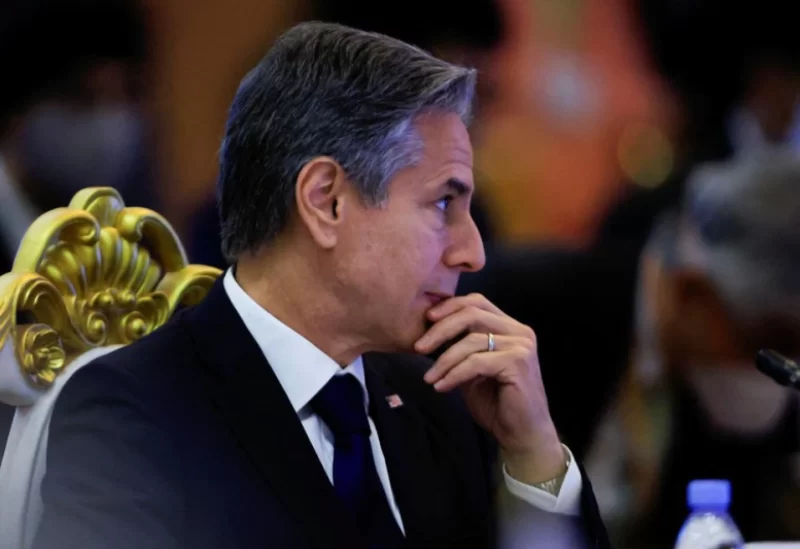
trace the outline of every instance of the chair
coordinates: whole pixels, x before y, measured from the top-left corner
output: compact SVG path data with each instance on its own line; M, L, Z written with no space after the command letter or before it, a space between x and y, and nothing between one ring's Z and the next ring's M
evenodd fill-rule
M111 188L88 188L77 193L67 208L59 208L44 214L30 226L21 244L11 272L0 276L0 402L17 407L0 469L0 544L5 549L27 549L31 544L41 518L42 504L39 488L45 472L49 422L56 399L70 376L96 358L141 338L163 325L180 306L190 306L202 300L220 273L219 269L198 265L189 265L183 248L174 230L162 216L148 209L125 206L119 194Z

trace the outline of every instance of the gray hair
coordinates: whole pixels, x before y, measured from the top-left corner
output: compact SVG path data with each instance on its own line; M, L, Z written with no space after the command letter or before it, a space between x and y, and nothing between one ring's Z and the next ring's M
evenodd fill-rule
M800 158L794 153L778 149L724 163L709 165L697 170L688 182L688 193L680 225L680 234L677 244L677 256L680 262L707 272L730 311L743 319L756 320L766 314L777 313L800 319Z
M736 321L749 324L777 314L792 319L800 319L800 160L796 153L779 150L764 150L754 155L700 166L694 170L687 181L686 195L680 208L663 213L655 222L643 254L656 259L662 268L669 271L689 268L705 274ZM640 268L636 302L635 323L637 346L635 361L640 381L650 384L658 380L664 371L663 356L659 349L656 319L645 298L644 271Z
M245 252L254 251L277 236L285 228L293 208L296 179L302 167L315 156L329 156L338 161L368 206L380 206L388 197L390 181L398 170L418 162L423 146L412 124L418 115L431 111L458 114L467 125L470 120L476 77L475 70L452 65L399 40L330 23L306 22L291 28L280 37L256 67L243 80L231 106L220 153L218 192L223 254L232 263Z

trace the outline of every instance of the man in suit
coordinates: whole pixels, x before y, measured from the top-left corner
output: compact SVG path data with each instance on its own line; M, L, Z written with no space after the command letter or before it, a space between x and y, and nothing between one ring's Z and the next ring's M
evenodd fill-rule
M47 471L42 484L44 514L34 548L307 547L494 547L498 528L504 543L530 547L609 547L589 483L552 425L539 370L534 333L479 295L453 297L460 273L482 268L485 254L469 209L473 186L472 151L467 130L476 72L444 62L398 40L334 24L305 23L288 30L244 79L232 104L220 156L219 190L223 251L232 266L199 306L181 312L163 329L78 371L64 387L50 423ZM498 451L497 474L514 511L497 527L492 503L495 447ZM424 357L439 350L435 363Z

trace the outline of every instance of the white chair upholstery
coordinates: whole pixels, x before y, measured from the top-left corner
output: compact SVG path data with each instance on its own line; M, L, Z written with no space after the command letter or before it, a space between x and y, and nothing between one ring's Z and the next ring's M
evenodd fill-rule
M188 264L183 248L169 223L156 212L140 208L126 208L117 192L108 188L89 188L78 193L67 208L60 208L42 215L27 231L11 272L0 276L0 402L17 407L0 469L0 546L4 549L29 549L43 512L40 487L46 468L49 421L60 391L75 372L98 357L141 338L165 323L179 306L199 303L220 273L216 268Z
M108 346L90 350L74 360L63 374L58 376L48 391L41 395L34 405L18 407L16 412L7 443L8 449L0 467L0 529L3 547L26 548L31 545L38 525L38 519L42 514L42 503L39 488L46 469L47 443L48 430L51 414L57 398L66 381L79 369L93 360L113 350L119 346Z

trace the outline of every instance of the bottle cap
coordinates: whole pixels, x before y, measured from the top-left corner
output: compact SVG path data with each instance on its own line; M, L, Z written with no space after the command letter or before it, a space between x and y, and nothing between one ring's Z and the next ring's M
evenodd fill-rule
M729 481L725 480L696 480L689 483L687 490L687 501L690 508L695 509L700 508L727 509L731 500L731 486Z

